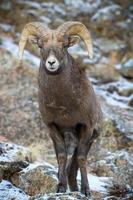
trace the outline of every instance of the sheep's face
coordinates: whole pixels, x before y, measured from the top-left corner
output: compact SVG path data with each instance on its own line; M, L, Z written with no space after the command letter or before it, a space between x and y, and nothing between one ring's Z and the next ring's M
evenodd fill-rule
M62 36L53 31L52 33L52 30L50 35L50 33L44 36L46 37L43 38L38 40L38 46L39 46L41 50L41 54L43 65L48 73L52 74L56 74L62 71L64 66L66 66L66 62L67 60L66 58L68 53L67 52L67 48L77 43L77 40L79 40L79 37L75 36L71 37L66 36Z

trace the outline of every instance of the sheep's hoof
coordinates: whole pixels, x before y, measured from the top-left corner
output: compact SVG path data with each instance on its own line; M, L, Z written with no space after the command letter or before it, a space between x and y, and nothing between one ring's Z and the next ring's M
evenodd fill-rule
M58 184L57 189L57 193L65 193L66 191L66 187L62 186L64 185Z
M91 198L91 193L89 188L85 187L81 189L81 193L82 193L87 197Z

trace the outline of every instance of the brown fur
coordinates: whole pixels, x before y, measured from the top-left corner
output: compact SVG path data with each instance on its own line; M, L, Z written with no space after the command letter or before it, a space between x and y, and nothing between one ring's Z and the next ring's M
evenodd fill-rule
M78 168L80 168L81 174L81 190L86 196L90 195L86 169L86 161L88 152L93 141L97 135L97 128L101 118L101 110L96 98L91 82L88 79L85 73L75 61L68 53L66 49L57 45L52 47L48 45L45 51L43 48L41 51L41 56L42 56L39 73L39 103L40 111L42 115L44 121L47 125L49 129L51 138L52 138L56 153L59 166L59 171L58 175L59 181L57 192L65 192L67 187L67 177L68 179L69 186L72 191L78 190L76 178ZM59 73L52 75L47 73L45 69L45 61L50 51L54 52L61 64L61 70ZM67 169L66 171L67 158L68 146L71 146L73 150L71 153L73 153L72 158L68 165Z

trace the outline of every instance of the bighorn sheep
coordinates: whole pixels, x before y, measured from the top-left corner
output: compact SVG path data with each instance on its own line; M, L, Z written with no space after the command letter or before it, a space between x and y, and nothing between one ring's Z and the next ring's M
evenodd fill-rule
M56 154L58 163L58 177L59 181L58 185L57 192L65 192L67 188L67 180L71 191L77 191L78 189L76 178L78 168L80 169L81 175L81 192L88 196L90 195L90 191L87 176L86 161L87 163L87 155L91 145L98 134L97 128L101 118L101 110L96 98L91 82L88 79L85 72L69 53L68 54L67 48L73 45L79 41L79 38L83 40L87 48L90 58L92 58L92 43L89 31L87 29L82 23L70 21L61 25L55 30L47 29L42 23L36 22L28 23L22 32L19 44L19 52L20 60L22 60L23 53L27 40L35 41L40 48L41 60L39 72L39 106L43 119L49 130L51 139L52 139ZM72 156L67 166L67 154L72 153Z

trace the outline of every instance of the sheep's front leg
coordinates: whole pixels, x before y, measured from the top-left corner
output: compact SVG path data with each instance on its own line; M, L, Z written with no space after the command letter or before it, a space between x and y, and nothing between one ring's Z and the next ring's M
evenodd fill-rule
M83 126L80 132L79 142L78 149L78 162L81 174L81 192L87 196L89 197L90 195L90 191L87 175L87 170L86 166L87 162L87 155L91 145L93 141L92 140L92 136L91 138L92 133L91 129L89 129L85 126Z
M67 186L67 181L66 170L67 156L66 152L65 145L62 135L61 135L59 130L58 129L55 125L51 125L53 126L49 126L50 135L52 139L54 146L55 151L58 163L58 178L59 184L58 182L57 192L62 192L60 193L66 192Z

